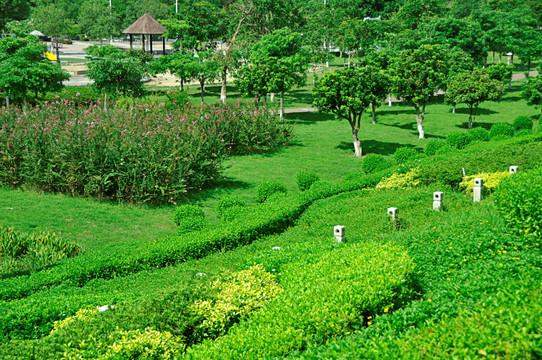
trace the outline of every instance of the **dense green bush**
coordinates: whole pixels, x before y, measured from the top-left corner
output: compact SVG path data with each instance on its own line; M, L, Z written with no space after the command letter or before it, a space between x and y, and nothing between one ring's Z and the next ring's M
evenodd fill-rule
M294 350L302 349L311 344L325 343L334 337L360 329L372 323L372 319L376 314L385 313L412 299L415 293L412 282L414 267L408 255L401 248L377 243L347 245L330 252L319 260L296 271L282 274L281 284L285 284L284 292L261 311L255 314L247 321L234 328L225 336L215 341L202 343L187 351L190 359L208 359L273 358L286 355Z
M320 180L319 176L313 173L307 172L302 172L297 175L297 185L299 190L302 191L308 190L312 185L316 181Z
M81 251L80 246L59 236L53 232L25 233L18 232L13 228L0 225L0 278L25 271L34 271L57 262L62 259L78 255Z
M490 133L490 139L495 140L502 140L513 136L514 134L514 129L511 124L505 123L496 123L491 126Z
M434 140L431 140L427 143L424 151L427 156L432 156L449 152L452 150L445 140L436 139L432 139Z
M375 173L387 168L391 165L390 161L382 155L378 154L368 154L363 160L361 165L362 171L366 174L370 174Z
M542 208L541 204L542 194L542 166L532 170L518 173L502 181L497 188L494 195L495 203L501 214L509 226L516 231L532 234L538 236L542 236Z
M278 193L287 193L287 189L284 184L283 184L278 181L274 180L262 181L258 186L256 190L257 194L256 201L260 203L264 202L266 200L272 196Z
M515 130L515 131L522 130L532 130L533 126L533 122L531 118L527 116L519 116L514 120L512 125Z
M231 220L230 215L233 215L232 208L244 207L246 205L244 200L243 200L238 196L233 194L229 194L221 198L218 203L216 207L216 213L219 218L223 220L227 220L225 219Z
M418 158L420 157L420 153L414 148L408 147L399 147L401 148L397 148L394 154L394 160L395 164L399 165Z
M517 130L514 135L515 136L517 137L531 135L533 134L533 130L527 129L520 129L522 130Z
M204 211L200 207L193 205L181 205L176 208L174 214L174 221L178 228L178 233L181 234L202 229L206 224Z
M489 130L488 132L485 128L479 127L470 128L467 132L470 136L472 139L472 141L489 141Z
M451 147L458 149L462 149L466 147L473 139L471 135L471 133L463 131L452 131L447 134L446 139L446 143Z

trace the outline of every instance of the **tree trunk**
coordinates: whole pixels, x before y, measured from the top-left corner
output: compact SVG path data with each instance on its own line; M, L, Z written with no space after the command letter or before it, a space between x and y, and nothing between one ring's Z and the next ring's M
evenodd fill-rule
M452 113L455 114L456 110L456 103L454 103L453 106Z
M58 38L55 39L56 45L56 53L57 63L60 63L59 53Z
M10 100L9 96L6 96L5 99L6 103L6 107L9 108L10 104Z
M354 156L357 157L362 157L362 148L361 143L357 136L359 129L355 128L352 131L353 139L353 143L355 151Z
M222 72L222 82L220 99L223 104L226 104L227 96L227 87L226 89L227 81L227 67L224 67L223 71Z
M493 51L492 54L492 63L494 66L495 62L495 51Z
M202 107L204 103L204 93L205 89L204 88L205 80L202 78L200 81L201 97L201 103Z
M104 111L107 111L107 93L104 93Z
M423 107L421 111L420 110L420 106L417 104L415 104L416 114L416 119L417 127L419 134L419 139L423 139L425 138L424 134L423 125L422 126L423 122L424 115L425 105Z
M283 120L284 108L283 103L284 95L284 91L281 91L280 94L280 113L279 117L281 121Z
M273 91L270 95L270 102L274 102L274 98L275 94Z
M468 124L468 129L471 129L473 126L473 109L474 111L473 107L470 107Z
M182 76L180 80L181 80L181 91L184 91L184 82Z
M375 107L374 103L371 103L372 111L372 124L376 124L376 116Z
M392 105L392 95L390 92L388 99L388 106L391 107Z
M264 107L267 107L267 94L265 94L263 95L264 101Z

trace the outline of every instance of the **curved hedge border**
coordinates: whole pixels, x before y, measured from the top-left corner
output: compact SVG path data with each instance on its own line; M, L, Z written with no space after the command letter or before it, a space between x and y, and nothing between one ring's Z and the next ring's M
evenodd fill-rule
M316 182L311 189L304 192L275 197L262 204L254 205L246 215L229 223L221 224L214 228L167 238L130 248L120 245L111 246L100 253L86 254L62 262L54 268L34 273L29 276L7 279L0 282L0 300L9 300L21 298L41 290L67 282L80 287L95 278L108 279L129 274L148 269L169 266L189 260L202 258L214 252L229 250L248 244L262 236L280 232L293 224L308 206L317 200L344 192L375 186L384 176L391 175L391 170L381 173L353 178L334 184L323 182Z

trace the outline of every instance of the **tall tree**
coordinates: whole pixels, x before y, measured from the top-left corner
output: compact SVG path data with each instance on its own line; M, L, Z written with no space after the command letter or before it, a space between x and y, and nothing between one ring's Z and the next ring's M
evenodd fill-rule
M327 72L322 79L318 81L313 91L314 104L321 111L328 111L333 113L338 117L346 119L349 123L351 128L354 148L354 154L357 158L362 156L362 147L358 135L361 125L361 118L362 114L369 105L372 99L372 95L366 81L363 72L355 68L344 68L335 72Z
M110 37L114 34L120 33L120 22L116 14L112 12L108 5L107 1L101 0L85 0L82 5L79 11L78 24L83 33L93 38L98 38L101 45L104 38Z
M420 139L425 138L423 127L423 122L425 114L425 109L427 104L437 91L443 87L448 74L448 50L439 45L422 45L419 49L403 51L397 59L394 68L394 86L396 95L412 103L416 111L416 121Z
M0 39L0 89L10 98L17 102L34 102L39 95L48 92L60 90L63 86L63 81L69 79L69 74L58 65L50 62L43 56L46 46L40 43L36 37L31 36L26 38L18 37L7 37Z
M535 77L530 79L523 87L522 97L527 100L527 104L530 105L541 108L542 110L542 75L538 75Z
M59 38L68 33L70 29L71 21L67 16L66 12L60 7L58 7L53 4L49 4L49 5L37 8L34 13L33 16L34 21L38 29L43 33L54 38L57 61L60 61L59 56Z
M469 108L469 112L468 129L472 128L480 104L485 101L492 100L496 100L500 98L504 90L502 82L490 78L486 70L475 68L472 72L459 74L448 84L447 91L445 98L445 102L454 104L459 103L465 103Z
M196 77L198 73L198 65L199 61L192 52L182 51L178 51L173 54L163 56L151 62L149 68L150 73L154 75L169 72L179 78L180 82L180 90L184 92L184 84Z

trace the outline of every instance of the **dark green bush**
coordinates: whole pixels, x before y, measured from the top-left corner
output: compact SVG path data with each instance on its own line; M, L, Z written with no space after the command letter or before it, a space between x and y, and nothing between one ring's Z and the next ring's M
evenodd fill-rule
M420 157L420 153L414 148L408 147L399 147L401 148L397 148L394 154L394 158L395 164L400 165L412 160L416 159Z
M319 176L315 174L307 172L302 172L297 175L297 185L299 190L302 191L308 190L314 182L320 180Z
M363 172L367 174L372 174L387 168L391 165L390 161L382 155L378 154L369 154L363 159L361 167Z
M445 140L436 139L432 139L434 140L430 140L426 145L424 153L428 156L432 156L440 154L443 154L452 150L452 148L447 144Z
M450 147L458 149L462 149L466 147L473 139L470 133L469 132L461 131L452 131L447 134L446 138L446 142Z
M181 234L192 231L200 230L204 227L206 223L205 219L205 215L203 211L200 207L193 205L181 205L176 208L174 214L174 221L178 228L178 233Z
M511 124L505 123L497 123L493 125L492 126L490 130L490 139L495 140L504 140L504 139L512 137L514 134L514 129Z
M489 141L489 131L484 128L480 127L475 127L470 129L466 132L469 134L473 141Z
M531 135L533 134L533 130L527 129L520 129L522 130L517 130L514 135L515 136L517 137Z
M531 118L527 116L519 116L514 120L512 125L513 127L516 131L525 129L528 130L532 130L533 126L533 122Z
M257 193L256 202L262 203L273 195L277 193L287 193L287 188L281 183L275 180L267 180L269 181L264 181L259 184L256 189Z
M500 182L494 194L495 203L501 214L511 228L518 232L534 234L537 236L542 236L542 167L528 171L520 172Z
M216 210L217 216L224 221L226 216L231 220L230 216L227 216L232 208L240 207L244 207L246 205L244 201L237 195L230 194L221 198L216 206Z

